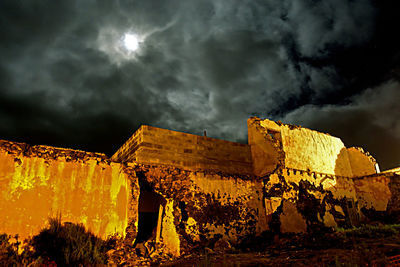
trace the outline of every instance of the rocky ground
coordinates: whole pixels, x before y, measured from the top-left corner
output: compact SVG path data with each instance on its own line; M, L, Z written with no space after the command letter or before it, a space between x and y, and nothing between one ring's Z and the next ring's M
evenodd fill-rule
M121 251L113 251L114 256L109 265L116 266L209 266L305 266L400 266L400 253L400 234L396 231L385 231L369 229L363 232L351 231L320 234L313 237L300 235L281 236L279 239L275 238L269 242L263 242L259 239L248 243L248 247L233 248L228 245L216 247L212 249L206 247L202 252L184 255L177 259L173 259L165 255L158 255L154 253L151 258L147 257L137 257L135 253L128 254ZM398 257L398 265L393 265ZM115 256L119 253L119 257Z

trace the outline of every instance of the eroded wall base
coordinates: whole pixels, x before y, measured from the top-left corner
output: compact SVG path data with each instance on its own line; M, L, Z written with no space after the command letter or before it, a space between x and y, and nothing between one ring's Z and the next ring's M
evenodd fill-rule
M169 167L144 165L140 164L128 164L130 169L135 171L139 180L143 180L157 193L164 197L167 201L162 221L160 241L165 252L175 256L185 253L200 247L212 247L217 240L222 239L236 244L249 235L258 235L269 228L268 227L263 200L263 185L261 181L255 181L248 176L231 176L219 173L202 171L190 171Z

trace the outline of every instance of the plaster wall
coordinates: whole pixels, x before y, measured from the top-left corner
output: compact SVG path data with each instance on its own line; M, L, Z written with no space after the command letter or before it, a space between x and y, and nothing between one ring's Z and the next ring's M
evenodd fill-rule
M273 172L277 167L306 171L310 171L330 175L349 177L353 176L349 159L348 151L340 139L329 135L305 128L257 118L253 117L248 120L249 142L251 149L255 175L261 176ZM357 171L361 172L362 166L355 164L358 167Z
M282 125L281 129L283 149L285 153L285 167L300 170L310 170L316 172L340 176L351 177L353 176L346 148L340 139L329 135L308 129L299 127L292 127L289 125Z
M283 164L284 154L282 150L282 146L279 126L272 122L267 125L257 118L251 118L247 121L248 127L248 141L251 148L251 152L253 165L253 173L257 176L262 177L271 173L281 166Z
M392 193L390 189L390 183L393 175L382 173L357 179L354 179L355 188L357 192L358 199L360 208L372 209L376 211L386 211L388 207L388 204L392 196Z
M104 154L84 152L76 150L56 148L47 146L31 146L24 144L5 141L0 141L0 232L4 232L12 235L17 234L22 238L37 234L46 224L49 217L61 215L63 221L82 223L92 232L104 238L112 234L125 235L125 230L128 225L128 217L133 214L132 210L137 203L137 197L131 195L132 190L131 185L136 183L124 171L120 164L110 162Z
M352 147L347 149L348 154L352 172L354 177L359 177L374 174L377 172L376 166L377 164L375 159L361 148Z

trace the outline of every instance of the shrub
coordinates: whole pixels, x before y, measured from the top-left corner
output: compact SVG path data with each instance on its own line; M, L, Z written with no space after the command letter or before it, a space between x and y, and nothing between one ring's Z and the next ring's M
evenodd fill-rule
M12 244L10 242L11 236L10 236L6 234L0 234L0 266L17 266L20 260L17 251L18 245Z
M49 227L42 230L38 235L33 237L32 242L36 255L55 262L59 266L96 265L101 264L105 264L107 260L105 253L109 247L109 241L104 241L86 230L82 224L64 223L63 225L60 218L51 218L49 221Z
M395 224L393 225L380 225L376 226L372 225L364 225L360 227L356 228L344 229L338 228L336 232L344 234L347 237L351 237L372 238L378 238L394 236L399 234L400 226Z

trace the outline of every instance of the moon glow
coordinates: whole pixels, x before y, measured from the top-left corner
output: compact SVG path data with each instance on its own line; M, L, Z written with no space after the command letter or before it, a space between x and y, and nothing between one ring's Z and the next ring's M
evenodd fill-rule
M133 52L139 48L139 41L137 36L133 34L128 33L124 35L123 40L124 45L126 49Z

